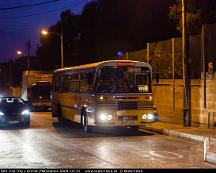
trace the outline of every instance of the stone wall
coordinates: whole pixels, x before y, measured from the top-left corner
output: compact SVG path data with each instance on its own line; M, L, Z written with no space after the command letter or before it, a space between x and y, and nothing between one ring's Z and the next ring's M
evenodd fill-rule
M179 124L183 124L183 81L180 79L175 80L169 79L162 79L158 84L153 81L153 95L154 103L157 108L160 117L160 121ZM191 80L191 97L190 101L191 107L191 115L192 115L191 119L193 125L208 125L208 113L210 113L210 122L212 126L216 118L216 76L211 75L211 76L207 75L206 94L206 108L204 108L204 93L203 80Z

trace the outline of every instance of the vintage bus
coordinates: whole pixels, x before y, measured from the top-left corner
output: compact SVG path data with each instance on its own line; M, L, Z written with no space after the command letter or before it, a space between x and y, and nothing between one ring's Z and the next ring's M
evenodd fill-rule
M101 62L77 66L59 69L55 70L53 75L52 90L52 117L58 117L59 121L65 119L84 124L85 130L90 131L93 126L121 126L130 127L136 129L141 125L158 121L158 116L153 103L151 81L152 83L152 69L149 63L129 60L110 60Z

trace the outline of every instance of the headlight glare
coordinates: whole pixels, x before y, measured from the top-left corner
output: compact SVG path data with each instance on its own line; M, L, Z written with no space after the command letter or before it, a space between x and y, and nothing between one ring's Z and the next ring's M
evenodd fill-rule
M101 113L100 116L100 120L104 121L108 120L109 121L113 119L113 116L111 114Z
M106 120L110 120L108 121L112 120L113 116L109 114L109 116L108 114L106 118L108 119Z
M0 116L3 116L5 114L2 112L0 112Z
M24 112L23 110L21 114L24 115L28 115L30 113L29 110L24 110Z
M107 120L106 119L106 114L102 113L100 116L100 119L103 121Z

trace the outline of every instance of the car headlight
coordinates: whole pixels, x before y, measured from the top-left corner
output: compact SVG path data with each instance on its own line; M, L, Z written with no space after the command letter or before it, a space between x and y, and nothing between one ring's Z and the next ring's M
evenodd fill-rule
M0 112L0 116L3 116L5 114L2 112Z
M101 113L99 116L100 120L104 121L108 120L109 121L113 119L113 116L110 114Z
M27 115L30 114L29 110L24 110L24 112L23 110L21 114L23 115Z

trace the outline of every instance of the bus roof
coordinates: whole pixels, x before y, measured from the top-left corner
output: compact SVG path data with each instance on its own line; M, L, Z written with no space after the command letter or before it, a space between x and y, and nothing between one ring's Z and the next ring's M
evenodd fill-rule
M95 63L93 63L82 65L70 67L61 68L54 71L54 73L62 72L64 71L77 70L90 69L102 66L116 66L118 62L121 63L121 62L124 63L135 63L136 66L142 66L149 67L151 70L151 65L145 62L136 61L130 60L110 60L106 61L103 61Z

